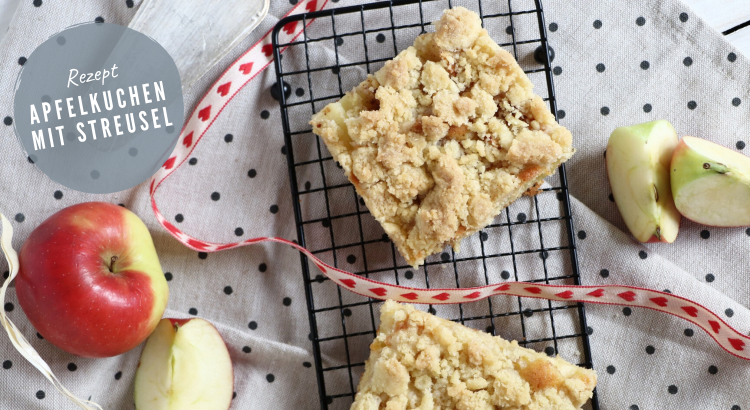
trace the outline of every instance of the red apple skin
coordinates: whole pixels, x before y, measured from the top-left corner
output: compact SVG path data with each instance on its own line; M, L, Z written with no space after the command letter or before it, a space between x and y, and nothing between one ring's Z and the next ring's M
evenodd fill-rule
M646 243L671 243L673 242L668 242L663 238L659 239L656 235L652 235ZM682 219L680 219L678 223L678 229L682 227Z
M84 357L98 358L115 356L131 350L148 337L158 323L166 305L168 290L150 235L140 219L124 207L102 202L90 202L71 206L54 214L35 229L23 245L19 254L20 266L16 287L18 301L32 324L44 338L65 351ZM113 273L108 269L112 256L117 256Z
M189 319L184 319L168 318L168 319L174 327L175 325L179 326L182 326L189 322L189 321L193 319L187 318Z

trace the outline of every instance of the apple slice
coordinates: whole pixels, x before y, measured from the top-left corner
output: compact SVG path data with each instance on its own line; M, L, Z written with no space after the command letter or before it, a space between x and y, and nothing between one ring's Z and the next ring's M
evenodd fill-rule
M613 196L620 212L628 228L635 238L641 242L673 242L676 238L679 230L680 216L672 198L669 169L673 151L679 142L676 131L668 121L660 120L615 129L610 136L606 153L606 165Z
M750 226L750 158L717 144L699 138L686 136L680 142L674 152L671 164L671 184L677 209L687 218L702 224L721 227Z
M225 344L221 336L214 326L202 319L162 319L153 333L148 339L141 356L135 379L135 404L137 410L227 410L230 406L233 395L233 372L231 360Z

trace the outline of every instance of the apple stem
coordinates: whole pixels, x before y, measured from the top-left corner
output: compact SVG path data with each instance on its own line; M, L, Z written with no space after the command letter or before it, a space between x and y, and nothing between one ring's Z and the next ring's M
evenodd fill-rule
M108 266L110 272L113 272L114 267L114 263L118 260L118 256L115 255L111 257L110 263L109 268Z
M709 163L707 162L703 164L703 168L707 170L712 170L720 174L724 174L728 172L728 168L724 165L720 163Z

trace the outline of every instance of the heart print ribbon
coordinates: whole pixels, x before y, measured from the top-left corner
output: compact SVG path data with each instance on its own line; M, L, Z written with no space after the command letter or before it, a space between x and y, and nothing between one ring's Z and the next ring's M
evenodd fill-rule
M291 241L274 237L253 238L233 243L212 243L189 236L167 221L159 210L155 198L155 192L166 179L188 158L215 120L240 89L271 64L273 60L273 49L270 30L264 37L230 65L202 98L185 124L173 153L151 179L149 190L152 208L159 223L175 238L189 248L201 252L212 252L265 242L276 242L292 246L308 257L329 279L348 290L366 297L381 299L391 299L402 302L438 304L452 304L478 300L497 295L508 295L551 300L632 306L646 308L670 314L686 320L703 329L726 351L742 359L750 360L750 337L741 334L708 308L690 300L676 295L649 289L615 285L593 286L565 286L519 282L509 282L470 288L450 289L424 289L407 287L379 282L328 265L303 247ZM283 43L290 43L302 34L305 28L300 21L293 21L284 26L278 34ZM319 0L302 0L287 15L321 10L328 1Z

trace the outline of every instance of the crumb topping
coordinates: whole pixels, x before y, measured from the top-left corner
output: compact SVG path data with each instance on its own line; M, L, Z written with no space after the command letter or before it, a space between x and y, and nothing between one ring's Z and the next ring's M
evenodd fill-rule
M351 410L386 410L429 409L484 410L503 409L526 410L577 410L590 399L596 383L595 371L578 367L558 357L550 357L505 340L417 310L409 305L404 305L388 300L381 308L381 322L377 337L371 345L371 354L368 360Z
M570 132L558 124L542 99L533 93L533 86L511 54L499 47L481 27L479 16L461 6L446 11L432 33L421 34L412 45L338 101L325 107L312 117L313 132L322 138L335 159L342 167L373 215L381 224L408 263L415 266L422 264L427 256L440 251L448 244L457 248L461 239L482 229L507 205L550 174L573 154Z

